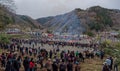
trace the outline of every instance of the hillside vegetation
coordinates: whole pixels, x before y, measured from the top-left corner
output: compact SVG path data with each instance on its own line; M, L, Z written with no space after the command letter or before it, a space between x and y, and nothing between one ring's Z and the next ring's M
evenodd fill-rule
M0 7L0 30L4 30L7 26L8 25L14 25L12 26L17 25L22 29L29 28L33 28L33 29L37 28L41 28L41 25L39 23L28 16L20 15L18 15L9 11L9 10L1 6Z

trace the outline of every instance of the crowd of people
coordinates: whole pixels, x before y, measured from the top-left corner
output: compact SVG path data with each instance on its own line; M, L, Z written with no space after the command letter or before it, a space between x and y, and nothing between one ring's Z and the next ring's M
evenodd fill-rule
M118 71L118 64L117 60L119 60L117 58L113 59L114 58L110 57L108 58L107 58L103 64L105 64L103 66L103 70L101 71L113 71L111 70L115 71ZM114 64L114 65L113 66L113 64ZM113 70L113 68L114 68L114 69Z
M4 44L0 43L0 48L7 51L5 52L3 52L0 57L1 63L1 67L5 68L5 71L20 71L20 69L24 69L24 71L37 71L39 67L41 69L46 69L48 71L81 71L81 68L80 63L85 61L85 59L93 59L95 56L100 58L102 60L104 57L105 53L101 50L95 50L95 49L91 51L87 50L86 50L83 52L77 51L63 50L61 51L59 46L65 47L63 46L68 46L68 43L58 42L51 43L51 42L46 41L30 40L24 40L16 39L12 39L10 44ZM107 58L103 66L103 71L111 71L112 70L113 62L111 57L109 60ZM45 47L43 46L47 44L50 46L52 45L53 47L56 46L58 47L52 49L49 51L46 49L40 47ZM25 47L20 45L27 44L31 45L32 46L30 47ZM36 48L34 46L38 44L40 44L42 45ZM116 68L115 70L117 71L117 65L114 67ZM34 43L36 44L34 45L31 44ZM95 48L95 44L93 47ZM70 47L72 44L71 42L71 44ZM108 70L107 69L108 67Z

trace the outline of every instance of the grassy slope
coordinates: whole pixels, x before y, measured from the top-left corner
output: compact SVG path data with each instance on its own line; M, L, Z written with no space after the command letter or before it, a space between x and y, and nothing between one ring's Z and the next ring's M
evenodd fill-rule
M81 71L102 71L102 68L103 60L101 60L97 58L98 59L92 59L88 60L88 59L84 62L86 63L81 63Z
M81 63L81 71L102 71L103 61L104 63L105 59L103 60L101 60L97 58L93 59L87 60L86 61L85 63ZM119 69L120 71L120 67L119 65Z

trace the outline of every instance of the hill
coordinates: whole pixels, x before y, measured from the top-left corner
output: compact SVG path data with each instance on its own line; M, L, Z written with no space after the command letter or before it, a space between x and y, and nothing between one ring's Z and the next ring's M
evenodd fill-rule
M55 17L45 17L43 18L39 18L35 20L37 21L43 25L54 18Z
M30 17L29 16L21 15L16 14L11 12L5 8L4 7L0 7L0 28L1 30L5 28L9 25L18 25L21 29L30 28L36 29L37 28L41 28L41 25L36 21Z
M68 13L62 15L58 15L51 18L47 20L43 23L45 25L43 26L49 29L47 30L51 30L54 33L58 32L62 33L77 34L83 33L91 31L95 32L109 30L107 31L112 30L119 30L120 28L120 21L119 23L120 17L120 11L115 9L109 9L103 8L99 6L93 6L95 7L91 7L85 10L80 9L78 8ZM41 18L36 20L41 23L43 22L40 22L44 20Z

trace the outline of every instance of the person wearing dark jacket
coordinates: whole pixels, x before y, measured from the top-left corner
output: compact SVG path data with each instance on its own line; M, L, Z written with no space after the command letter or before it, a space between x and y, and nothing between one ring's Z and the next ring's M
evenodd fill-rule
M73 71L73 65L70 61L67 65L67 71Z
M54 61L52 65L52 67L53 71L58 71L58 65L56 61Z
M111 62L110 67L111 71L113 67L113 58L111 56L110 58Z
M10 64L12 64L9 60L6 65L5 71L12 71L11 68L12 65Z
M1 56L2 60L1 58L1 63L2 65L0 66L5 67L5 63L6 65L5 61L6 57L4 53L3 52Z
M102 71L110 71L110 69L106 62L105 61L103 67Z
M19 64L17 60L15 60L17 59L13 60L12 66L13 65L15 71L19 71Z
M20 71L19 70L21 66L21 63L22 59L20 55L17 59L18 65L18 70L16 71Z
M61 65L60 63L59 71L66 71L66 64L65 64L63 59Z
M23 62L24 70L27 71L28 71L29 67L29 62L28 57L25 57L24 61Z

